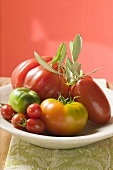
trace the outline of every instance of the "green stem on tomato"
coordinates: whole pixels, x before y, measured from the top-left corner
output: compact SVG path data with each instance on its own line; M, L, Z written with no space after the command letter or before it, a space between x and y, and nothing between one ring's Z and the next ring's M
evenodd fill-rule
M24 128L26 126L27 122L28 121L24 118L20 119L23 121L20 123L16 122L14 123Z

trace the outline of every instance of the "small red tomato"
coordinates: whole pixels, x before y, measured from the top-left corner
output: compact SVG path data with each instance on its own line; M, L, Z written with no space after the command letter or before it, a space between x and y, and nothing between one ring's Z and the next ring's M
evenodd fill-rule
M9 120L11 120L14 114L16 114L16 113L9 104L6 104L2 106L1 111L1 115L2 115L4 119Z
M27 120L26 128L27 130L28 131L32 133L39 134L43 133L45 130L45 125L42 120L38 119L33 119L31 118Z
M24 128L26 124L26 119L27 121L28 117L26 114L22 113L18 113L16 114L12 117L11 122L15 128L19 129L23 129Z
M35 119L39 118L42 112L42 110L39 104L35 103L31 104L27 107L27 115L31 118L37 118Z

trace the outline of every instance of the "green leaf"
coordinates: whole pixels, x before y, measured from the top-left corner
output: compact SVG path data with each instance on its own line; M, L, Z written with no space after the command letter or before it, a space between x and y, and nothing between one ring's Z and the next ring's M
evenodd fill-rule
M69 46L71 54L72 56L73 48L73 43L74 42L70 41Z
M80 64L77 62L75 62L72 66L72 70L73 74L74 74L79 77L80 76L81 64Z
M74 81L72 70L72 65L73 65L69 57L67 57L66 60L66 74L67 82L69 83Z
M65 69L66 73L65 73L67 80L67 82L71 82L72 78L72 73L66 64L66 71Z
M69 69L72 73L72 75L78 75L77 70L78 69L76 69L78 65L77 64L76 62L73 64L69 57L68 57L66 61L66 64Z
M81 34L77 34L74 40L73 46L72 57L73 61L75 62L77 59L80 53L82 46L82 39L80 35Z
M61 54L62 49L64 45L64 43L62 43L58 49L56 54L52 61L52 65L59 61Z
M34 51L34 55L39 64L43 67L49 71L54 73L59 74L56 70L55 70L47 63L45 62L47 61L45 61L35 52Z
M60 69L62 65L62 63L64 60L66 53L66 45L67 44L63 43L62 49L59 61L58 66L58 72L60 72Z
M76 62L78 64L76 68L77 71L80 76L81 67L81 64Z
M67 66L71 72L73 71L72 68L73 63L72 62L70 58L68 57L67 56L66 63Z
M80 70L80 77L83 77L84 73L83 70Z

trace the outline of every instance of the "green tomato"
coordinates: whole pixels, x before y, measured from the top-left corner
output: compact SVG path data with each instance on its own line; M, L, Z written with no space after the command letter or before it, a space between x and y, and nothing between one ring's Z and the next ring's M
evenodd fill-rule
M22 88L17 88L13 90L10 94L8 103L9 103L16 112L25 113L26 113L27 109L28 106L33 103L37 103L40 104L40 98L38 94L34 91L32 90L27 89L29 88L20 87Z

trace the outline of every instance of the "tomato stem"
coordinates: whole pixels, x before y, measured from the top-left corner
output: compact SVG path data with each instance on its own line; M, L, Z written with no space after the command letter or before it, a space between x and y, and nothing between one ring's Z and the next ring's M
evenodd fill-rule
M75 96L72 100L72 97L69 91L69 98L65 98L61 95L59 95L58 100L59 101L63 104L66 105L66 104L70 104L76 101L74 101L74 100L79 97L81 96Z
M24 118L21 119L22 122L20 123L16 122L14 123L22 127L25 127L27 123L27 120Z

